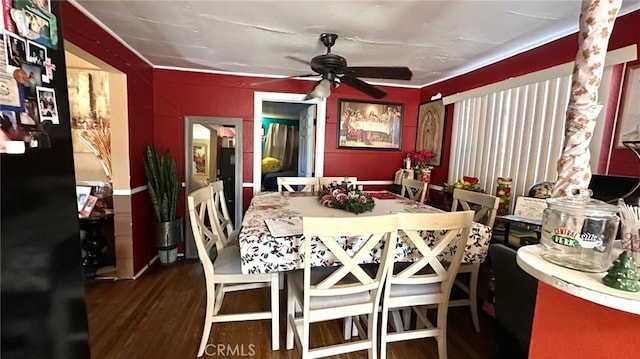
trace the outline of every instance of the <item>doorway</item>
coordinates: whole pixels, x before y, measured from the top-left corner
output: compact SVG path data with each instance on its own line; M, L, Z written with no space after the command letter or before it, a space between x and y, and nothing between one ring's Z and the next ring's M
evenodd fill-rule
M242 118L224 118L187 116L185 120L185 193L189 193L218 180L222 180L224 184L224 189L227 208L231 214L234 228L238 228L242 220ZM185 258L197 258L197 251L194 243L189 216L185 217ZM187 208L186 197L185 198L185 208Z
M77 86L73 90L77 90L75 96L69 95L72 139L74 162L74 169L77 185L90 187L93 194L100 198L92 211L101 213L105 220L95 227L90 226L95 232L91 236L106 239L106 246L99 249L100 254L95 273L96 279L123 279L135 277L133 261L134 256L133 238L131 232L131 197L134 192L130 186L129 132L128 125L127 79L126 75L68 41L64 41L67 76L75 76L75 80L67 81L70 89L75 81ZM87 128L79 126L78 118L99 118L102 124L106 124L109 143L108 151L111 158L111 166L105 167L93 151L79 140L78 133ZM82 85L78 83L77 79L87 82ZM88 106L89 112L82 109Z
M293 169L289 175L298 176L322 176L324 165L324 149L326 114L326 99L318 99L304 100L305 94L278 93L256 92L254 96L254 143L253 194L259 193L265 189L265 184L271 178L263 178L262 164L263 156L263 146L266 141L267 130L263 125L263 118L270 114L269 110L277 107L296 104L300 106L298 115L299 125L298 130L300 134L297 138L299 142L298 161L295 167L295 175Z

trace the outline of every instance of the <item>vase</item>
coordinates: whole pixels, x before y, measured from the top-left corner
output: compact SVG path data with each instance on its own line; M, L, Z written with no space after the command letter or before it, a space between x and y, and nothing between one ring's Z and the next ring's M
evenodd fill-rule
M497 212L498 216L509 215L510 211L511 193L512 179L508 177L499 177L497 180L496 195L499 199L499 204Z
M178 218L165 222L153 222L152 232L155 240L155 245L159 252L159 256L161 263L166 264L174 263L177 257L177 246L182 240L182 235L183 223L182 218Z
M414 178L417 180L428 183L430 182L431 174L431 168L427 167L428 168L416 168L414 171Z

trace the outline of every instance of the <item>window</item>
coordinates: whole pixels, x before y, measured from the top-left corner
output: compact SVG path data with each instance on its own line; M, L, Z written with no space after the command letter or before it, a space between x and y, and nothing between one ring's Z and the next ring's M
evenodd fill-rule
M530 186L541 181L556 181L556 165L563 149L564 131L564 120L571 89L571 75L563 75L552 78L474 96L455 102L451 152L448 177L449 183L453 183L464 175L478 177L483 188L491 194L495 191L497 177L509 177L513 179L512 190L513 196L524 195ZM602 135L612 66L608 66L605 70L602 83L599 89L599 99L603 105L591 144L592 168L596 169L600 151Z

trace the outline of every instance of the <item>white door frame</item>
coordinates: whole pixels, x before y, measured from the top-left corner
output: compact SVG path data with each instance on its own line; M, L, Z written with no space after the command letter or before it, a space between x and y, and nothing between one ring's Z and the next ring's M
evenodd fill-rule
M254 142L253 165L253 191L254 195L261 191L262 172L261 168L262 150L262 116L263 110L262 105L263 101L299 103L316 104L317 108L316 135L315 142L315 165L314 172L316 177L323 177L324 159L324 153L326 114L326 99L320 99L316 98L304 101L305 94L265 92L254 92Z

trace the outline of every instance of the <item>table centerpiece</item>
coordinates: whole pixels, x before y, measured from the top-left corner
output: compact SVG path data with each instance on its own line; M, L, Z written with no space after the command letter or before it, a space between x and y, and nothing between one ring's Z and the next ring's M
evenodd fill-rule
M322 188L318 195L319 204L332 208L342 209L357 214L372 210L375 205L374 199L371 195L359 190L353 185L344 181L339 184L333 182L330 186Z

